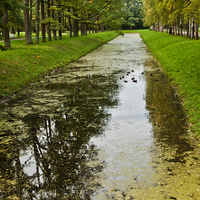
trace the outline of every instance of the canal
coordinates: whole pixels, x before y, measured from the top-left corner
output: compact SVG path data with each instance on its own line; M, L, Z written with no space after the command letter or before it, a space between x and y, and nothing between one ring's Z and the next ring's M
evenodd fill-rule
M169 81L167 76L148 50L138 34L125 34L124 36L120 36L71 64L47 75L9 100L0 104L0 199L25 199L36 200L51 199L90 200L123 199L127 200L138 199L160 200L165 199L200 199L200 168L199 151L188 130L187 118L181 100Z

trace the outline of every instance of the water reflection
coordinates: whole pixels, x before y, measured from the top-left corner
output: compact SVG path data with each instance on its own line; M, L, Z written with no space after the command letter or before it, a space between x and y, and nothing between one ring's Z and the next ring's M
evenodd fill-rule
M195 147L188 136L187 127L187 120L179 98L156 62L146 48L138 34L127 34L119 37L67 67L45 77L11 100L0 105L0 199L68 199L72 200L85 199L180 199L186 200L199 198L200 194L199 180L200 175L199 148Z
M150 112L149 119L153 126L154 137L157 142L170 149L170 150L174 149L173 156L170 158L165 158L170 162L184 162L183 156L186 151L192 151L193 149L190 143L191 143L187 136L188 135L187 124L187 118L180 99L177 94L174 88L170 84L168 79L164 73L160 71L158 64L154 61L152 61L155 68L151 71L146 73L147 88L146 89L146 101L147 105L146 107Z
M0 167L1 171L1 198L4 199L72 199L89 199L95 188L100 187L98 183L92 183L93 175L102 170L104 163L97 162L92 167L87 165L87 161L94 161L97 153L93 145L88 145L88 140L92 136L101 134L105 125L111 116L106 110L110 107L116 106L118 102L116 96L118 93L118 88L115 83L117 79L113 73L106 76L98 75L89 75L79 76L71 70L71 76L68 77L69 71L64 74L55 74L34 85L15 98L1 106L2 119L1 126L1 140L0 144L1 150L1 163Z
M152 128L154 133L154 147L152 150L152 157L153 163L152 165L155 171L157 178L157 182L156 186L149 194L149 190L144 190L144 193L162 199L198 199L200 190L198 182L200 169L199 168L199 150L192 141L189 135L187 121L187 117L180 99L175 90L170 84L169 80L164 73L160 71L158 64L154 60L150 60L152 66L154 66L150 71L146 71L145 75L147 84L146 91L146 107L149 112L149 119L152 124ZM148 66L149 62L147 61L146 65Z

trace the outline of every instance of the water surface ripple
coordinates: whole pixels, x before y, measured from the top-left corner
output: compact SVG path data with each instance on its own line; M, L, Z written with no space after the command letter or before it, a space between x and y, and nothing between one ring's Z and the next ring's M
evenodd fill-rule
M126 34L113 40L75 62L64 68L49 74L20 93L10 100L0 105L0 195L0 199L28 199L33 200L56 199L85 200L126 199L147 199L151 200L174 199L188 200L193 199L200 199L200 173L199 148L192 142L187 130L187 118L179 98L159 65L153 58L138 34Z

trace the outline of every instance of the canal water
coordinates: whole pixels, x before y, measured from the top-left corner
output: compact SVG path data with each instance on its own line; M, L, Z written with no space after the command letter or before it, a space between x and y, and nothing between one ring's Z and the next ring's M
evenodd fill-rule
M188 131L187 118L180 99L159 64L155 61L138 34L126 34L113 40L75 62L44 77L8 101L0 104L0 199L37 199L102 200L111 199L118 200L147 199L151 200L176 199L186 200L193 199L200 199L200 171L199 148L195 144Z

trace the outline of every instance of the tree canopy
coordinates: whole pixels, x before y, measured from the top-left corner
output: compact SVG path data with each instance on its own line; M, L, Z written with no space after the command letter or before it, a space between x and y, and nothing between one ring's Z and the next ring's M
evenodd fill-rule
M32 32L36 32L36 42L39 42L39 32L42 31L42 41L46 42L46 33L51 41L51 33L53 33L55 39L62 39L62 33L65 29L69 31L71 37L78 37L78 31L81 31L81 35L85 35L89 32L94 32L117 29L125 28L130 29L141 27L143 26L142 17L142 0L5 0L0 2L0 17L7 19L0 21L0 27L7 31L3 33L4 39L4 46L9 46L5 41L9 39L6 32L15 31L21 29L25 30L26 34L26 43L31 45L32 41L31 36Z
M165 27L170 34L181 35L182 37L183 33L183 29L185 29L188 37L194 38L194 33L196 33L196 39L198 39L198 28L200 21L200 1L198 0L144 0L144 6L145 18L144 20L146 25L151 26L155 30L162 31Z

